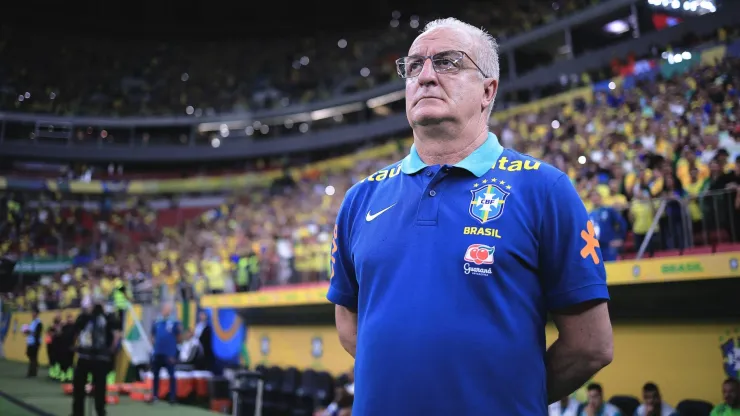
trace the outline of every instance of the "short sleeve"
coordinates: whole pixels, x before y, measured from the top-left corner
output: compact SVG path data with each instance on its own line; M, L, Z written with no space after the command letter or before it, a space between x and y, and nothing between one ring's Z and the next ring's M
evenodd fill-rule
M179 336L181 332L181 325L179 321L175 321L173 327L173 333L175 336Z
M330 285L327 296L328 300L335 304L343 306L351 309L357 309L359 287L357 281L351 251L351 243L349 225L350 225L351 193L351 189L345 198L340 208L334 228L331 252Z
M556 310L593 300L609 300L604 263L593 223L589 221L588 215L575 189L563 173L548 190L541 218L539 255L540 273L544 286L548 310Z

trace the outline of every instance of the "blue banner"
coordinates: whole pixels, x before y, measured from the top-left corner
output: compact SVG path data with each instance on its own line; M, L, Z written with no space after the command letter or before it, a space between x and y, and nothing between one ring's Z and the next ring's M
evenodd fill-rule
M11 320L11 314L13 313L8 310L2 312L2 317L0 320L0 342L4 341L9 331Z
M208 309L207 312L210 318L213 330L212 343L214 354L221 362L228 364L239 364L243 346L246 340L246 326L242 319L238 314L236 309L223 308L217 309Z

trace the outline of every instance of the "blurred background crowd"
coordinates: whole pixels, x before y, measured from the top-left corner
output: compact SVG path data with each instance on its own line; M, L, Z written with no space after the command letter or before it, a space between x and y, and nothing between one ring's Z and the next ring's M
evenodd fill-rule
M258 42L249 34L216 36L167 26L166 31L136 36L116 25L88 19L84 28L101 34L95 37L75 26L63 31L52 25L0 24L0 256L17 260L16 279L0 280L1 306L19 311L76 309L89 298L109 298L121 309L120 292L130 301L150 305L159 301L194 300L211 293L250 292L330 280L330 247L335 219L345 192L358 182L392 180L391 167L406 155L413 141L404 117L403 87L394 64L427 21L449 14L489 31L501 44L501 88L489 126L504 146L541 159L569 175L591 217L605 262L740 251L740 26L735 19L686 31L687 22L718 11L722 1L541 0L449 3L433 0L418 13L400 8L378 18L370 9L364 22L345 22L339 29L324 15L313 37L296 28ZM349 414L354 386L351 373L317 415ZM566 399L555 404L559 415L589 403L600 409L605 401L601 385L590 383L577 404ZM740 354L728 335L721 340L728 376L740 372ZM656 384L646 383L641 408L666 408ZM726 402L737 407L738 384L731 379L723 384ZM526 36L564 22L564 33L530 40ZM601 10L610 3L619 5L602 16L595 12L580 25L573 23L587 12ZM647 36L656 41L636 51L622 46ZM662 35L677 27L684 32L667 42ZM36 157L49 149L71 156ZM292 141L287 151L263 150ZM180 155L194 150L201 153L190 160ZM619 407L637 410L637 399ZM217 151L254 154L244 158ZM109 151L129 155L105 159ZM339 136L320 145L323 135ZM401 126L378 131L377 125Z
M346 155L291 169L291 160L285 160L286 177L270 186L244 189L228 194L135 197L73 198L60 193L6 192L0 207L3 253L39 259L60 257L77 259L80 264L14 291L14 302L25 307L42 301L48 307L77 305L81 296L96 290L109 295L117 279L138 284L144 280L158 287L163 285L175 292L185 286L188 296L221 291L254 290L261 286L321 281L328 279L330 232L344 192L353 184L402 158L410 145L410 139L400 139L364 148ZM740 156L740 116L736 86L740 81L740 61L729 57L709 66L699 65L670 78L641 83L631 88L618 88L531 113L494 121L493 129L504 145L543 159L569 174L600 230L601 240L616 249L614 257L634 258L644 242L662 201L666 201L654 231L645 245L645 256L691 250L731 249L740 236L740 202L734 190L740 182L737 161Z
M243 112L310 102L369 88L392 80L396 73L394 62L400 55L399 45L409 45L423 21L428 21L430 16L417 15L403 16L397 11L391 15L390 23L371 21L367 28L352 31L347 37L291 35L269 39L259 43L185 38L175 41L168 39L94 38L67 33L54 33L18 31L6 26L0 34L0 61L23 63L19 65L0 67L0 111L11 110L69 115L208 115L227 112ZM602 0L531 0L520 2L508 0L495 9L479 2L467 8L458 17L476 26L488 28L499 41L571 13Z
M108 295L118 285L168 290L173 295L190 297L213 292L255 290L262 286L312 282L328 279L330 233L342 196L350 186L402 158L409 149L411 138L377 140L351 150L341 148L295 159L289 156L251 161L248 171L283 170L279 181L224 193L133 196L114 194L81 196L57 191L5 191L0 202L0 235L2 254L43 262L61 258L75 260L61 270L28 279L5 298L23 309L39 304L44 308L76 306L89 293ZM697 60L681 70L624 85L611 83L560 103L536 107L536 111L514 112L492 119L492 128L505 146L538 157L566 172L576 186L597 227L607 260L676 253L685 250L728 250L740 237L740 201L734 191L740 180L735 161L740 157L740 110L739 101L740 63L736 57L726 56L711 62ZM172 114L194 95L208 111L233 111L239 101L248 109L273 105L263 92L273 89L284 105L348 92L334 87L343 83L343 70L365 58L374 78L384 82L394 74L393 60L417 27L399 28L394 15L391 27L344 47L321 47L316 38L253 51L242 45L189 44L187 52L178 44L108 49L94 40L33 43L33 39L8 34L0 47L2 57L27 64L28 68L0 66L4 73L0 109L67 113L144 114ZM483 13L474 6L464 16L504 37L549 20L588 3L529 1L504 19L498 9ZM2 169L6 175L98 179L169 178L173 173L124 171L122 165L14 164ZM304 65L277 64L296 55L291 47L308 48L331 53ZM738 27L722 27L709 40L726 45L738 38ZM51 61L59 67L49 72L32 58L44 56L36 47L48 48L60 57ZM16 94L19 85L31 86L29 94L49 96L48 101L36 100L30 106ZM209 167L184 166L174 176L213 174ZM114 50L124 55L106 56L104 50ZM323 65L332 65L335 70L316 69ZM259 55L268 49L274 56ZM211 59L202 54L217 52Z

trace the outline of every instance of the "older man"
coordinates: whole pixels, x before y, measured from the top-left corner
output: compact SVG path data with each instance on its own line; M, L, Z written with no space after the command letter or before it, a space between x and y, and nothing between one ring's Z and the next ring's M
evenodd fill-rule
M151 400L151 404L157 401L159 397L159 386L160 372L162 368L166 369L169 379L169 404L175 404L177 398L176 389L175 366L177 362L178 350L178 345L181 340L181 326L178 320L173 317L172 305L167 303L162 306L161 312L161 316L153 323L151 333L153 341L152 369L153 377L153 395Z
M332 249L332 279L327 299L336 304L336 322L342 346L356 358L354 415L545 415L549 404L574 391L612 360L612 333L606 302L609 298L600 247L581 201L566 174L533 158L502 147L487 126L498 87L499 68L496 41L481 30L452 18L431 22L411 46L408 56L397 60L398 73L406 80L407 115L415 140L408 157L362 180L348 191L337 218ZM560 337L546 351L545 326L550 311Z

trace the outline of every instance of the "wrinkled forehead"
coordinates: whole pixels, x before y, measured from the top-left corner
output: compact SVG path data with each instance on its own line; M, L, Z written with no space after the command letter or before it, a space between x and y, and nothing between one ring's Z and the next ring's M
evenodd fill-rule
M426 56L435 54L443 51L456 50L465 52L472 57L475 57L474 50L475 48L474 41L470 35L461 31L448 28L440 28L438 29L433 29L428 32L423 33L416 38L409 49L408 55L422 55Z

